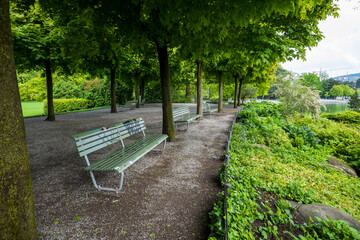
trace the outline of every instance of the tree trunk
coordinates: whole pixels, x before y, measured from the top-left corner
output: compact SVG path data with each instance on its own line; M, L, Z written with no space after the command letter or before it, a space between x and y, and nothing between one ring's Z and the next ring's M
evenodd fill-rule
M162 92L162 98L163 120L163 126L162 133L169 135L169 141L175 141L175 136L174 123L172 111L173 111L172 106L171 92L170 85L170 80L169 67L168 58L167 45L165 42L162 46L156 39L155 43L156 43L159 61L160 67L160 72Z
M117 113L116 102L116 87L115 89L116 81L115 76L116 72L116 68L114 67L112 68L111 69L111 73L110 71L111 79L111 97L110 95L111 99L111 113Z
M145 83L144 78L141 78L140 85L140 90L141 100L144 101L144 93Z
M22 114L21 104L16 73L12 40L11 33L9 11L9 0L2 0L0 4L0 87L0 171L0 239L38 239L36 227L30 168L26 141L24 121Z
M44 120L49 121L55 121L54 107L53 98L53 83L51 69L51 63L50 59L46 59L44 62L45 64L46 75L47 87L47 95L48 111L48 115L46 119Z
M139 75L140 75L139 72L136 71L134 75L134 80L135 96L135 100L137 100L136 107L136 108L140 108L139 95L139 81L138 83Z
M241 78L239 83L239 87L238 100L238 106L240 106L241 94L242 85L243 81L243 78Z
M186 86L186 91L185 96L188 101L192 100L191 99L191 93L190 89L191 91L191 86L189 82Z
M223 86L222 71L218 71L218 75L219 87L219 96L218 107L218 111L219 113L223 112L222 108L223 102Z
M238 80L239 76L237 75L238 74L234 75L235 88L234 95L234 108L237 108L237 101L238 85Z
M200 60L196 61L197 65L197 114L201 115L201 121L203 118L203 108L202 110L203 104L202 86L202 61L198 61Z

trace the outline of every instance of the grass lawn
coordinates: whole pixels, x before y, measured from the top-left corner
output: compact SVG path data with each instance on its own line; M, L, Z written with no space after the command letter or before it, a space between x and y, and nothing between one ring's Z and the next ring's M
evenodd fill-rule
M23 117L30 117L43 116L43 103L41 102L21 102L23 114ZM105 108L111 106L100 106L102 107L97 107L88 109L84 109L72 111L70 112L78 112L94 110Z
M42 116L43 114L43 103L41 102L21 102L23 114L23 117L27 117Z

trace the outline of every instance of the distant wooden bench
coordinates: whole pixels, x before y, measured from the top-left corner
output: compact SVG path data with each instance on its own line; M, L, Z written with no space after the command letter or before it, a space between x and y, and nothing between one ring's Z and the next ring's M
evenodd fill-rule
M127 109L131 109L131 110L136 108L136 105L138 101L136 100L131 100L133 101L128 101L124 104L126 105L119 105L119 107Z
M211 116L212 113L217 112L218 112L218 109L211 109L210 104L208 103L203 103L203 114L209 114Z
M165 134L159 135L145 135L144 131L146 128L145 124L142 118L137 118L135 119L129 120L109 126L77 134L71 136L75 141L80 156L85 158L87 165L85 170L89 171L94 185L96 189L101 190L114 191L117 193L122 188L124 175L124 170L130 166L147 153L152 150L163 151L166 146L166 139L169 137ZM93 171L116 171L121 174L120 184L119 188L115 188L103 187L97 184ZM120 149L104 158L93 163L90 163L88 156L89 154L118 142L120 142L122 147ZM142 133L143 137L125 146L123 139L135 134L137 133ZM163 149L156 149L154 148L163 142Z
M199 122L200 120L201 115L196 114L194 115L190 115L190 111L188 106L181 106L183 107L174 108L173 111L173 115L175 127L178 130L177 124L187 124L187 128L183 130L187 130L189 127L189 122L193 121L197 119L198 119Z

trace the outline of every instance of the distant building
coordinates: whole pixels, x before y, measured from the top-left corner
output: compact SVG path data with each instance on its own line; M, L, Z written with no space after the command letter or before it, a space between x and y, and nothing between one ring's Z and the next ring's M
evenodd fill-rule
M353 74L343 75L341 76L333 77L333 79L341 82L349 81L356 82L360 77L360 73L357 73Z

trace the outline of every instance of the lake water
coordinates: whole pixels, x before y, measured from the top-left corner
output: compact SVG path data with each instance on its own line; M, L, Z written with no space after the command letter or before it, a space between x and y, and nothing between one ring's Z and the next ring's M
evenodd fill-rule
M343 112L347 110L349 110L348 103L346 102L340 102L342 103L336 102L324 102L324 106L325 105L327 109L326 110L322 108L322 112L333 113L339 112Z

